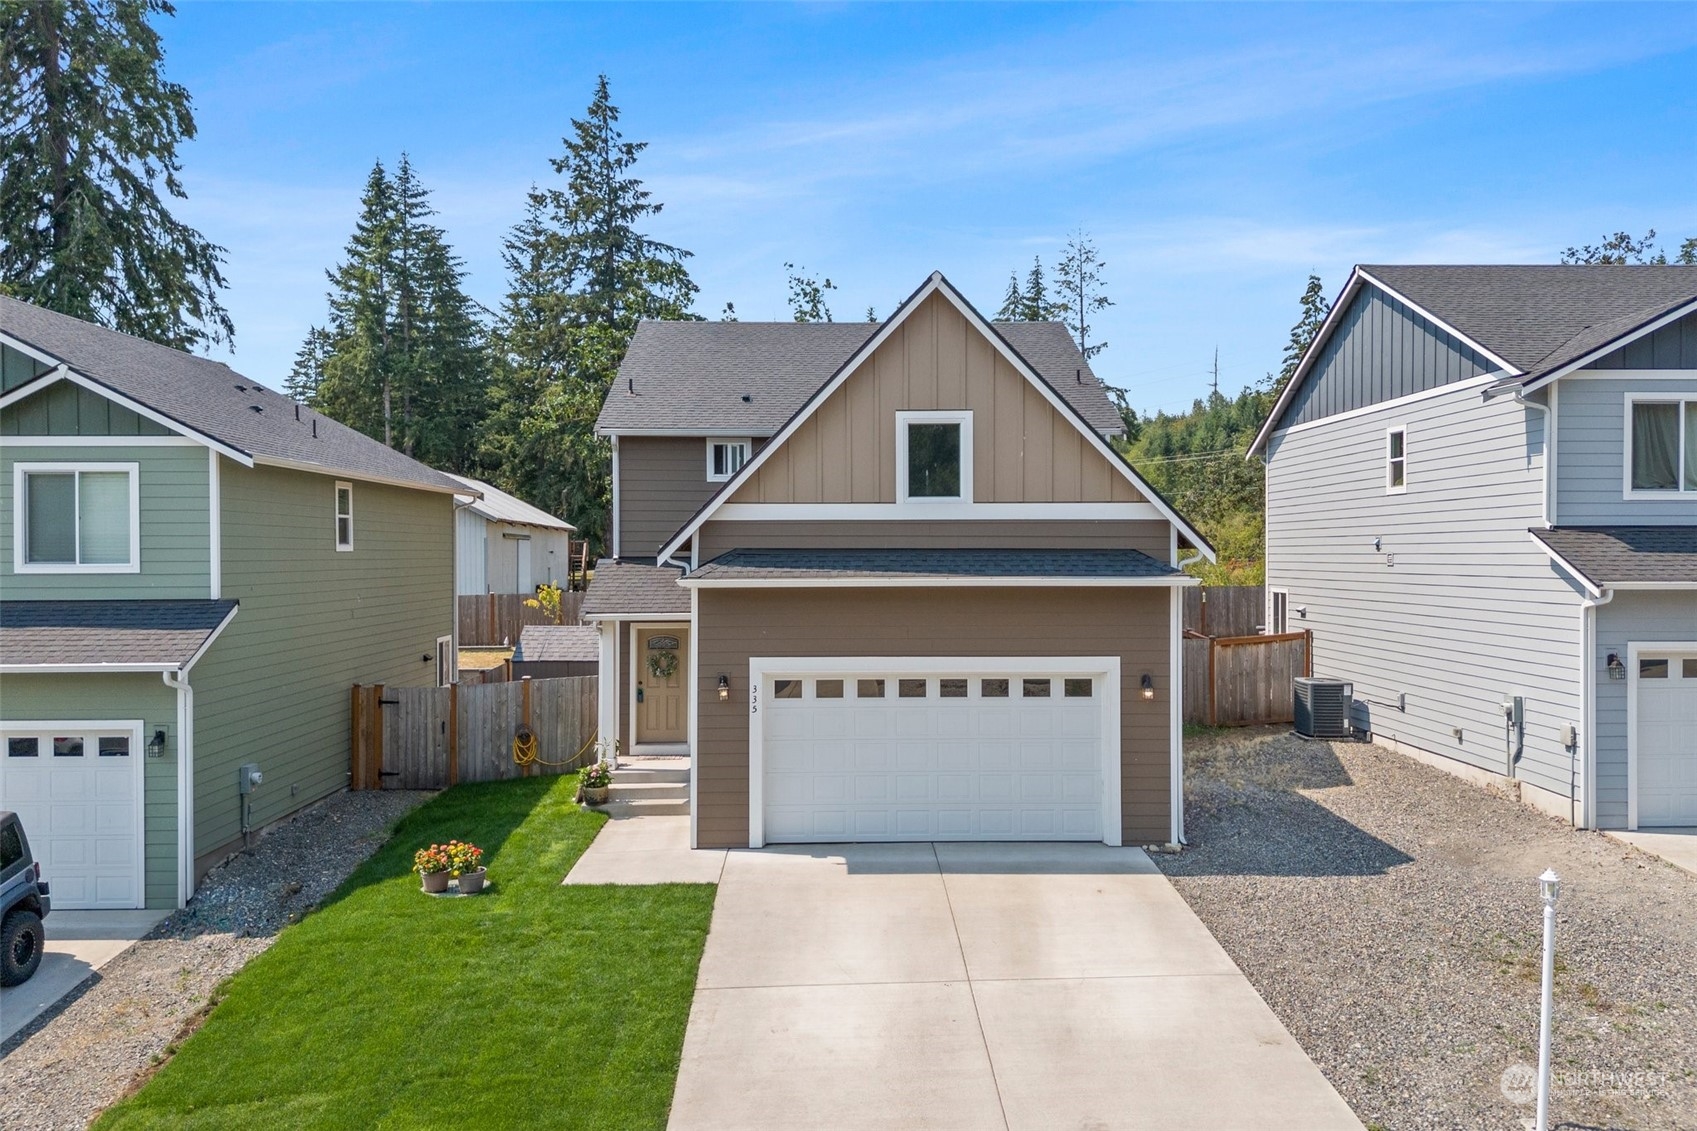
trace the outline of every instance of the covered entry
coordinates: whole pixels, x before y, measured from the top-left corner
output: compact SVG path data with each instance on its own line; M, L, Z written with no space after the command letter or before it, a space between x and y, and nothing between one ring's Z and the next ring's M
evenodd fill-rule
M1634 644L1631 669L1636 687L1631 698L1630 771L1634 818L1628 822L1634 827L1697 826L1697 649L1681 651Z
M1031 658L989 661L982 659L758 659L751 661L750 842L969 840L1039 840L1120 841L1119 663L1115 657Z

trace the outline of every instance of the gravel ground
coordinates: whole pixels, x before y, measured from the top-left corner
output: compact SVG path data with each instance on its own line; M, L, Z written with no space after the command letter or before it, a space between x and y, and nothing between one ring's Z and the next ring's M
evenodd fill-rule
M1533 1106L1506 1098L1503 1075L1511 1066L1537 1064L1541 918L1535 876L1553 866L1564 880L1558 905L1552 1125L1572 1128L1697 1129L1697 877L1600 834L1576 831L1510 800L1376 746L1303 742L1286 733L1257 730L1188 738L1187 833L1192 847L1156 861L1321 1069L1369 1128L1530 1128Z
M263 836L254 847L207 875L187 907L161 922L151 934L111 962L61 1005L0 1048L0 1126L10 1131L83 1128L102 1110L123 1096L140 1074L154 1065L213 998L219 984L270 945L279 931L319 902L382 844L392 823L432 794L407 790L338 793Z

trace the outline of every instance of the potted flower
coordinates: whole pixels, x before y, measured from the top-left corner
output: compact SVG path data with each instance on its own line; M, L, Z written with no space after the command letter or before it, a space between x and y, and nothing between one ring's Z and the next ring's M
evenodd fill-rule
M483 889L487 870L481 866L482 849L470 843L451 840L445 848L450 864L449 875L457 881L460 895L476 894Z
M583 802L590 805L602 805L608 802L612 780L612 769L607 761L599 761L583 769L580 780L581 793Z
M452 862L446 846L433 844L416 852L413 869L420 874L422 890L427 893L438 894L446 892L448 887Z

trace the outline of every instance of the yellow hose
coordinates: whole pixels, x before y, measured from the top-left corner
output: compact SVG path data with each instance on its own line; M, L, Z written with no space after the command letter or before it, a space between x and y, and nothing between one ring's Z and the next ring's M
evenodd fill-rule
M598 735L593 733L573 758L560 761L551 761L540 758L537 753L538 747L538 739L535 733L524 727L520 727L513 741L513 758L516 765L522 767L534 764L557 767L574 765L582 759L585 753L593 747L597 740Z

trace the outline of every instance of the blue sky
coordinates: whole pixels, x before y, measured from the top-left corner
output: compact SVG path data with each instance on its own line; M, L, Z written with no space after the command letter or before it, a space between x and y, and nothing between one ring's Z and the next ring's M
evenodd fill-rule
M409 151L468 270L471 294L493 307L503 291L498 245L531 182L547 180L562 137L606 71L627 137L651 143L638 169L664 207L653 234L692 251L701 312L714 317L728 299L745 319L787 317L783 263L791 259L838 283L831 306L839 319L887 311L932 269L941 269L985 310L998 306L1010 269L1054 263L1069 231L1086 229L1102 249L1113 307L1100 321L1098 371L1145 409L1182 409L1204 389L1217 346L1222 389L1232 392L1275 368L1310 269L1335 293L1353 262L1551 262L1566 245L1654 227L1673 244L1697 233L1697 6L927 5L189 4L162 24L169 75L193 93L200 133L182 152L189 198L178 213L229 250L227 303L238 326L234 365L258 380L279 384L308 325L324 319L324 270L340 255L370 163Z

